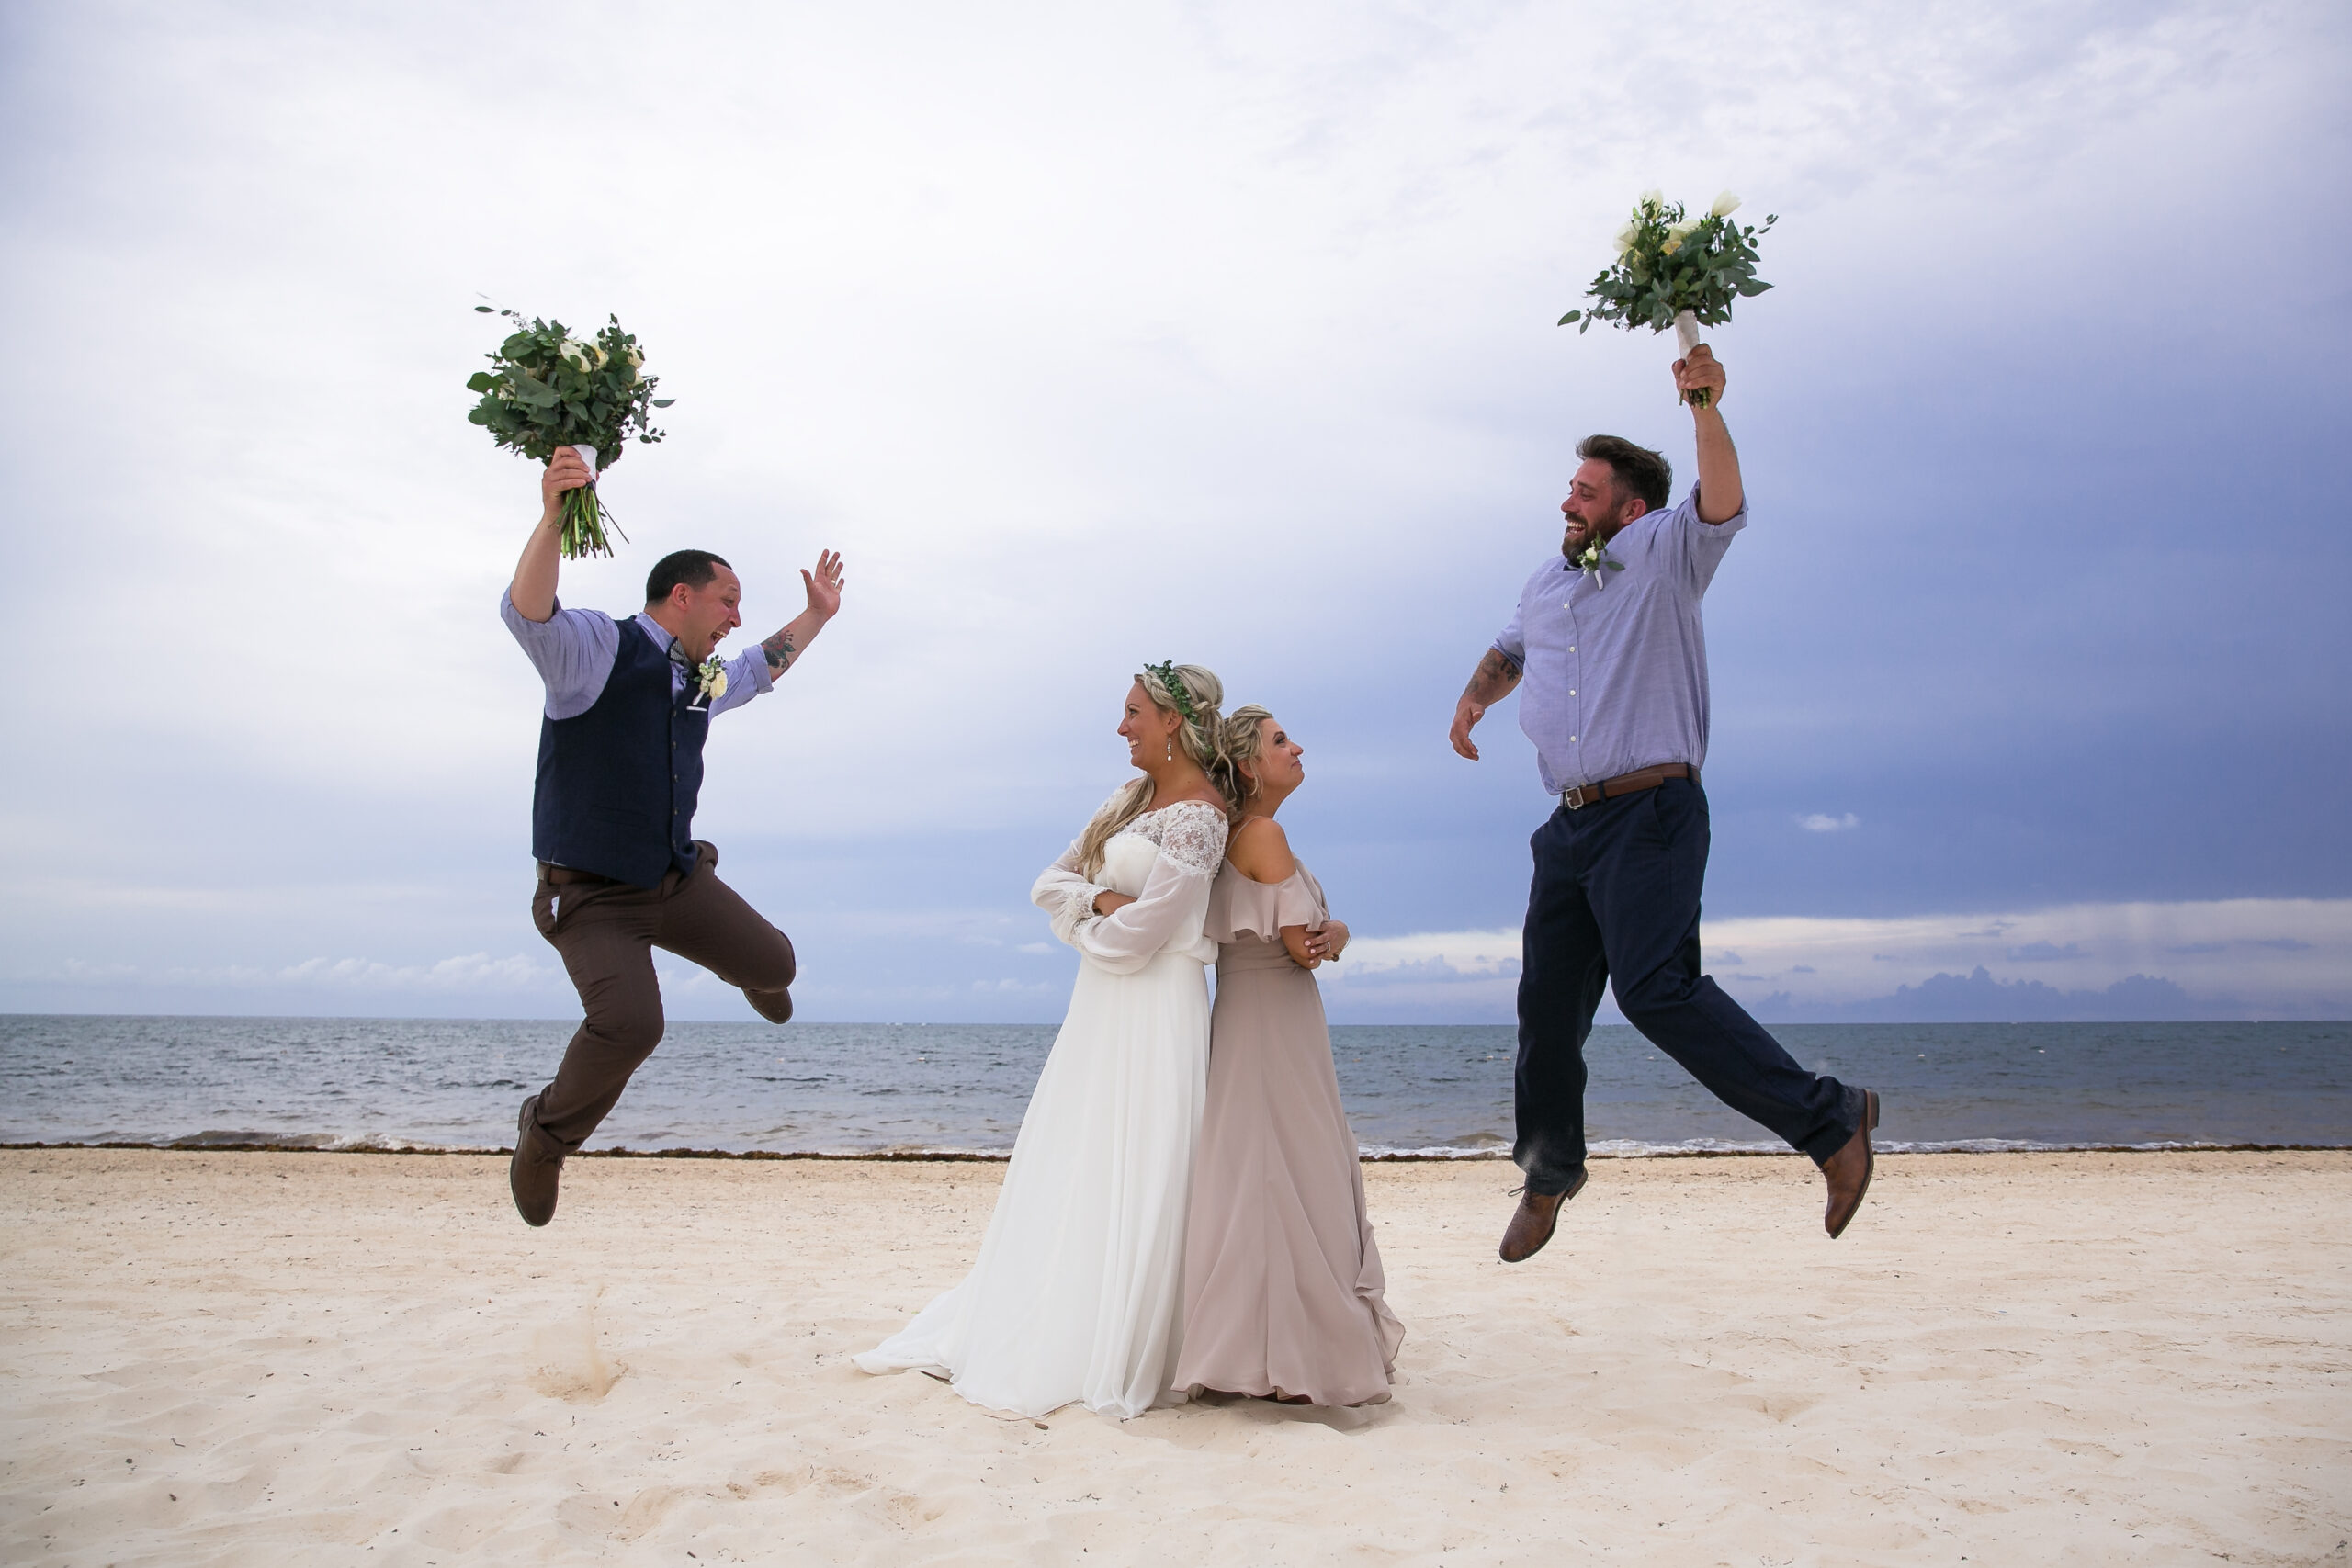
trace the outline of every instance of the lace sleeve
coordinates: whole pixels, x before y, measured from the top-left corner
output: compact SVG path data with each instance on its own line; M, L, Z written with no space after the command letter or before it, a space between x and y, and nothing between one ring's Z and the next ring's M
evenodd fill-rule
M1076 932L1073 944L1113 974L1133 974L1141 968L1182 931L1197 931L1207 907L1216 867L1221 862L1227 827L1223 813L1214 807L1186 803L1153 815L1143 836L1156 843L1157 854L1141 891L1134 902L1083 924Z
M1183 802L1167 809L1164 832L1159 845L1162 855L1185 869L1204 875L1215 875L1222 863L1230 828L1223 810L1203 802Z
M1073 840L1063 855L1042 872L1033 886L1031 900L1048 914L1052 931L1057 939L1074 946L1079 945L1080 931L1086 923L1098 918L1093 909L1093 898L1105 889L1083 877L1080 870L1079 841Z

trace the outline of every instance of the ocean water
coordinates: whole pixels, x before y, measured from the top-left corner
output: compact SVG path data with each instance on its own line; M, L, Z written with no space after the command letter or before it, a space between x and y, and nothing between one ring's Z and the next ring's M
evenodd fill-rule
M516 1106L551 1074L572 1026L558 1021L0 1015L0 1143L492 1149L511 1145ZM2352 1022L1783 1026L1773 1032L1801 1062L1882 1093L1881 1147L1920 1150L2260 1145L2352 1147ZM1007 1152L1055 1032L1051 1026L674 1023L590 1148L854 1155ZM1504 1153L1510 1143L1514 1032L1507 1026L1336 1026L1333 1050L1345 1103L1365 1153L1464 1156ZM1768 1134L1726 1110L1632 1029L1597 1029L1589 1051L1589 1131L1598 1154L1780 1150Z

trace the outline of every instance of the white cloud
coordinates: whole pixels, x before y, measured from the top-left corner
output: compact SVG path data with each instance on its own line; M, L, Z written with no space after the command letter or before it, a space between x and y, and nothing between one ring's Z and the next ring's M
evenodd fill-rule
M1798 1004L1833 1005L1883 997L1943 972L1965 976L1981 965L2001 977L2026 963L2030 978L2061 989L2102 989L2135 975L2166 977L2195 996L2236 998L2247 1011L2338 1017L2352 1010L2352 900L2244 899L2201 902L2080 904L2037 910L1843 919L1798 917L1736 918L1702 924L1702 943L1715 966L1737 966L1757 1000L1767 991L1788 994ZM1513 928L1356 940L1340 964L1322 972L1336 1000L1390 996L1406 985L1425 999L1440 986L1488 1010L1507 1008L1517 977L1520 932Z
M1521 931L1516 927L1446 933L1425 933L1381 938L1352 937L1340 964L1326 974L1328 977L1350 980L1414 967L1441 966L1445 974L1474 978L1517 976L1521 959Z
M1838 816L1815 813L1803 816L1798 818L1799 826L1807 831L1820 833L1849 830L1860 827L1860 817L1850 811Z
M564 979L559 964L520 953L494 958L486 952L447 957L430 964L396 964L364 958L319 956L285 965L232 964L143 966L124 963L92 964L75 960L46 967L20 967L0 978L0 984L17 987L54 984L89 985L102 983L134 991L147 987L261 990L296 989L326 992L416 992L487 995L548 987Z

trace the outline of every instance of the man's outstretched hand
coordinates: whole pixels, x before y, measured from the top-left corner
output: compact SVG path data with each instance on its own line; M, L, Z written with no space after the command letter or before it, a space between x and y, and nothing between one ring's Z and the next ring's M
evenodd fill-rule
M808 609L821 621L830 619L838 613L844 581L842 557L836 552L826 550L821 552L814 571L803 568L801 573L806 590Z
M808 646L827 623L839 612L843 584L842 558L837 551L821 550L814 570L801 570L808 605L802 614L763 642L771 678L780 676Z
M1687 401L1691 391L1704 389L1709 392L1708 407L1720 407L1726 383L1724 369L1715 359L1709 345L1702 343L1695 346L1688 357L1675 360L1673 369L1679 396Z

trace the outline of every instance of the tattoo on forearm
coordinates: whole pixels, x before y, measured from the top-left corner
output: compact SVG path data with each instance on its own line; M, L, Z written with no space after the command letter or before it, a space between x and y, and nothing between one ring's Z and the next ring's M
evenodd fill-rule
M1510 692L1521 678L1521 671L1498 650L1488 649L1463 694L1474 702L1483 705L1489 704Z
M762 645L772 677L779 675L786 670L794 658L795 641L789 631L786 629L764 640Z

